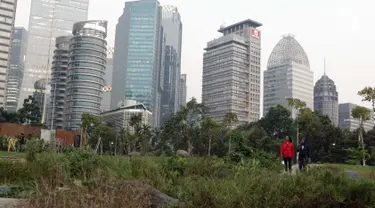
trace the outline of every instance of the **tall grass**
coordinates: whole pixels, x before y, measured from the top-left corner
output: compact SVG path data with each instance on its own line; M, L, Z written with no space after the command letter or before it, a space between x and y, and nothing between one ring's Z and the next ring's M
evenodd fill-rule
M142 183L147 184L180 201L189 207L200 208L226 208L239 207L276 208L281 207L290 208L305 207L310 208L341 207L346 208L375 207L375 185L373 181L367 180L352 180L346 177L339 168L331 167L315 168L308 172L293 176L280 174L275 161L272 169L268 169L263 166L261 161L253 159L239 163L233 163L227 160L212 157L204 158L189 158L185 159L176 157L167 158L159 157L135 157L129 158L105 156L101 157L85 151L76 151L63 155L39 154L35 160L26 163L0 162L0 183L15 184L21 185L26 190L32 191L29 197L22 202L22 207L149 207L154 201L150 186L138 185ZM9 170L3 172L4 168ZM272 164L272 160L267 162Z

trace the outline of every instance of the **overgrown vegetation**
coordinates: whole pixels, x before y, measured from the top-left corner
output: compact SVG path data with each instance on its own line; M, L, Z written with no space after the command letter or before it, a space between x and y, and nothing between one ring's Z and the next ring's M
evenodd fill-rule
M145 183L151 185L166 194L179 200L189 207L216 208L247 207L288 207L292 208L303 207L375 207L375 181L355 180L349 179L337 168L317 168L310 171L293 176L280 174L277 168L279 161L271 156L265 156L259 159L251 157L238 163L233 161L229 158L203 157L198 158L166 157L135 157L129 158L110 156L100 156L89 151L74 151L66 154L56 154L44 153L38 154L36 160L25 162L0 161L0 170L4 170L0 176L0 182L4 184L20 186L18 195L28 195L27 199L21 202L23 207L122 207L126 203L130 207L148 207L152 198L148 190L136 184ZM271 169L262 167L265 163L274 164Z

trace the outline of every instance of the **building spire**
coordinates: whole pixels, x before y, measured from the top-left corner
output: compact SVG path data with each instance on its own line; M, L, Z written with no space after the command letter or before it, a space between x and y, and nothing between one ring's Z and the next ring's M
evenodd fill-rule
M326 75L326 58L324 56L324 75Z

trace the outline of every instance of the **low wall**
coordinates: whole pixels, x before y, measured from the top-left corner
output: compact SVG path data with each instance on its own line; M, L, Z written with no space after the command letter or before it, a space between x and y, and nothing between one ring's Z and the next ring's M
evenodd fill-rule
M41 133L41 129L40 127L36 127L25 125L16 124L10 123L0 123L0 136L10 136L15 137L20 136L22 132L27 138L30 137L40 137ZM74 139L77 133L72 131L62 130L56 130L56 139L61 143L64 145L69 146L74 145Z

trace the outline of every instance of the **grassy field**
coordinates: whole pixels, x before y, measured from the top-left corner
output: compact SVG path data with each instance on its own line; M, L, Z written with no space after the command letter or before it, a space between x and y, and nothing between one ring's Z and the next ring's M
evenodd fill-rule
M0 151L0 157L10 157L23 158L25 157L25 153L12 152Z
M342 168L335 166L314 168L310 171L293 176L281 175L279 169L280 163L278 159L273 157L256 159L252 158L237 163L226 158L204 157L181 158L177 157L142 157L100 156L84 151L75 151L70 153L54 155L46 153L38 154L35 160L23 163L4 160L0 161L0 184L22 186L22 195L28 199L24 207L83 207L121 207L125 203L130 208L144 208L149 207L149 201L153 199L147 190L130 184L133 180L148 184L166 194L184 203L189 207L200 208L230 208L235 207L242 208L249 207L266 208L271 207L296 208L303 207L312 208L319 207L323 208L336 207L348 208L355 207L375 207L375 182L370 180L353 180L342 174ZM69 188L61 192L61 187Z
M373 166L366 166L356 165L338 164L326 164L326 166L335 167L344 170L354 171L358 173L365 178L373 180L375 180L375 167Z

